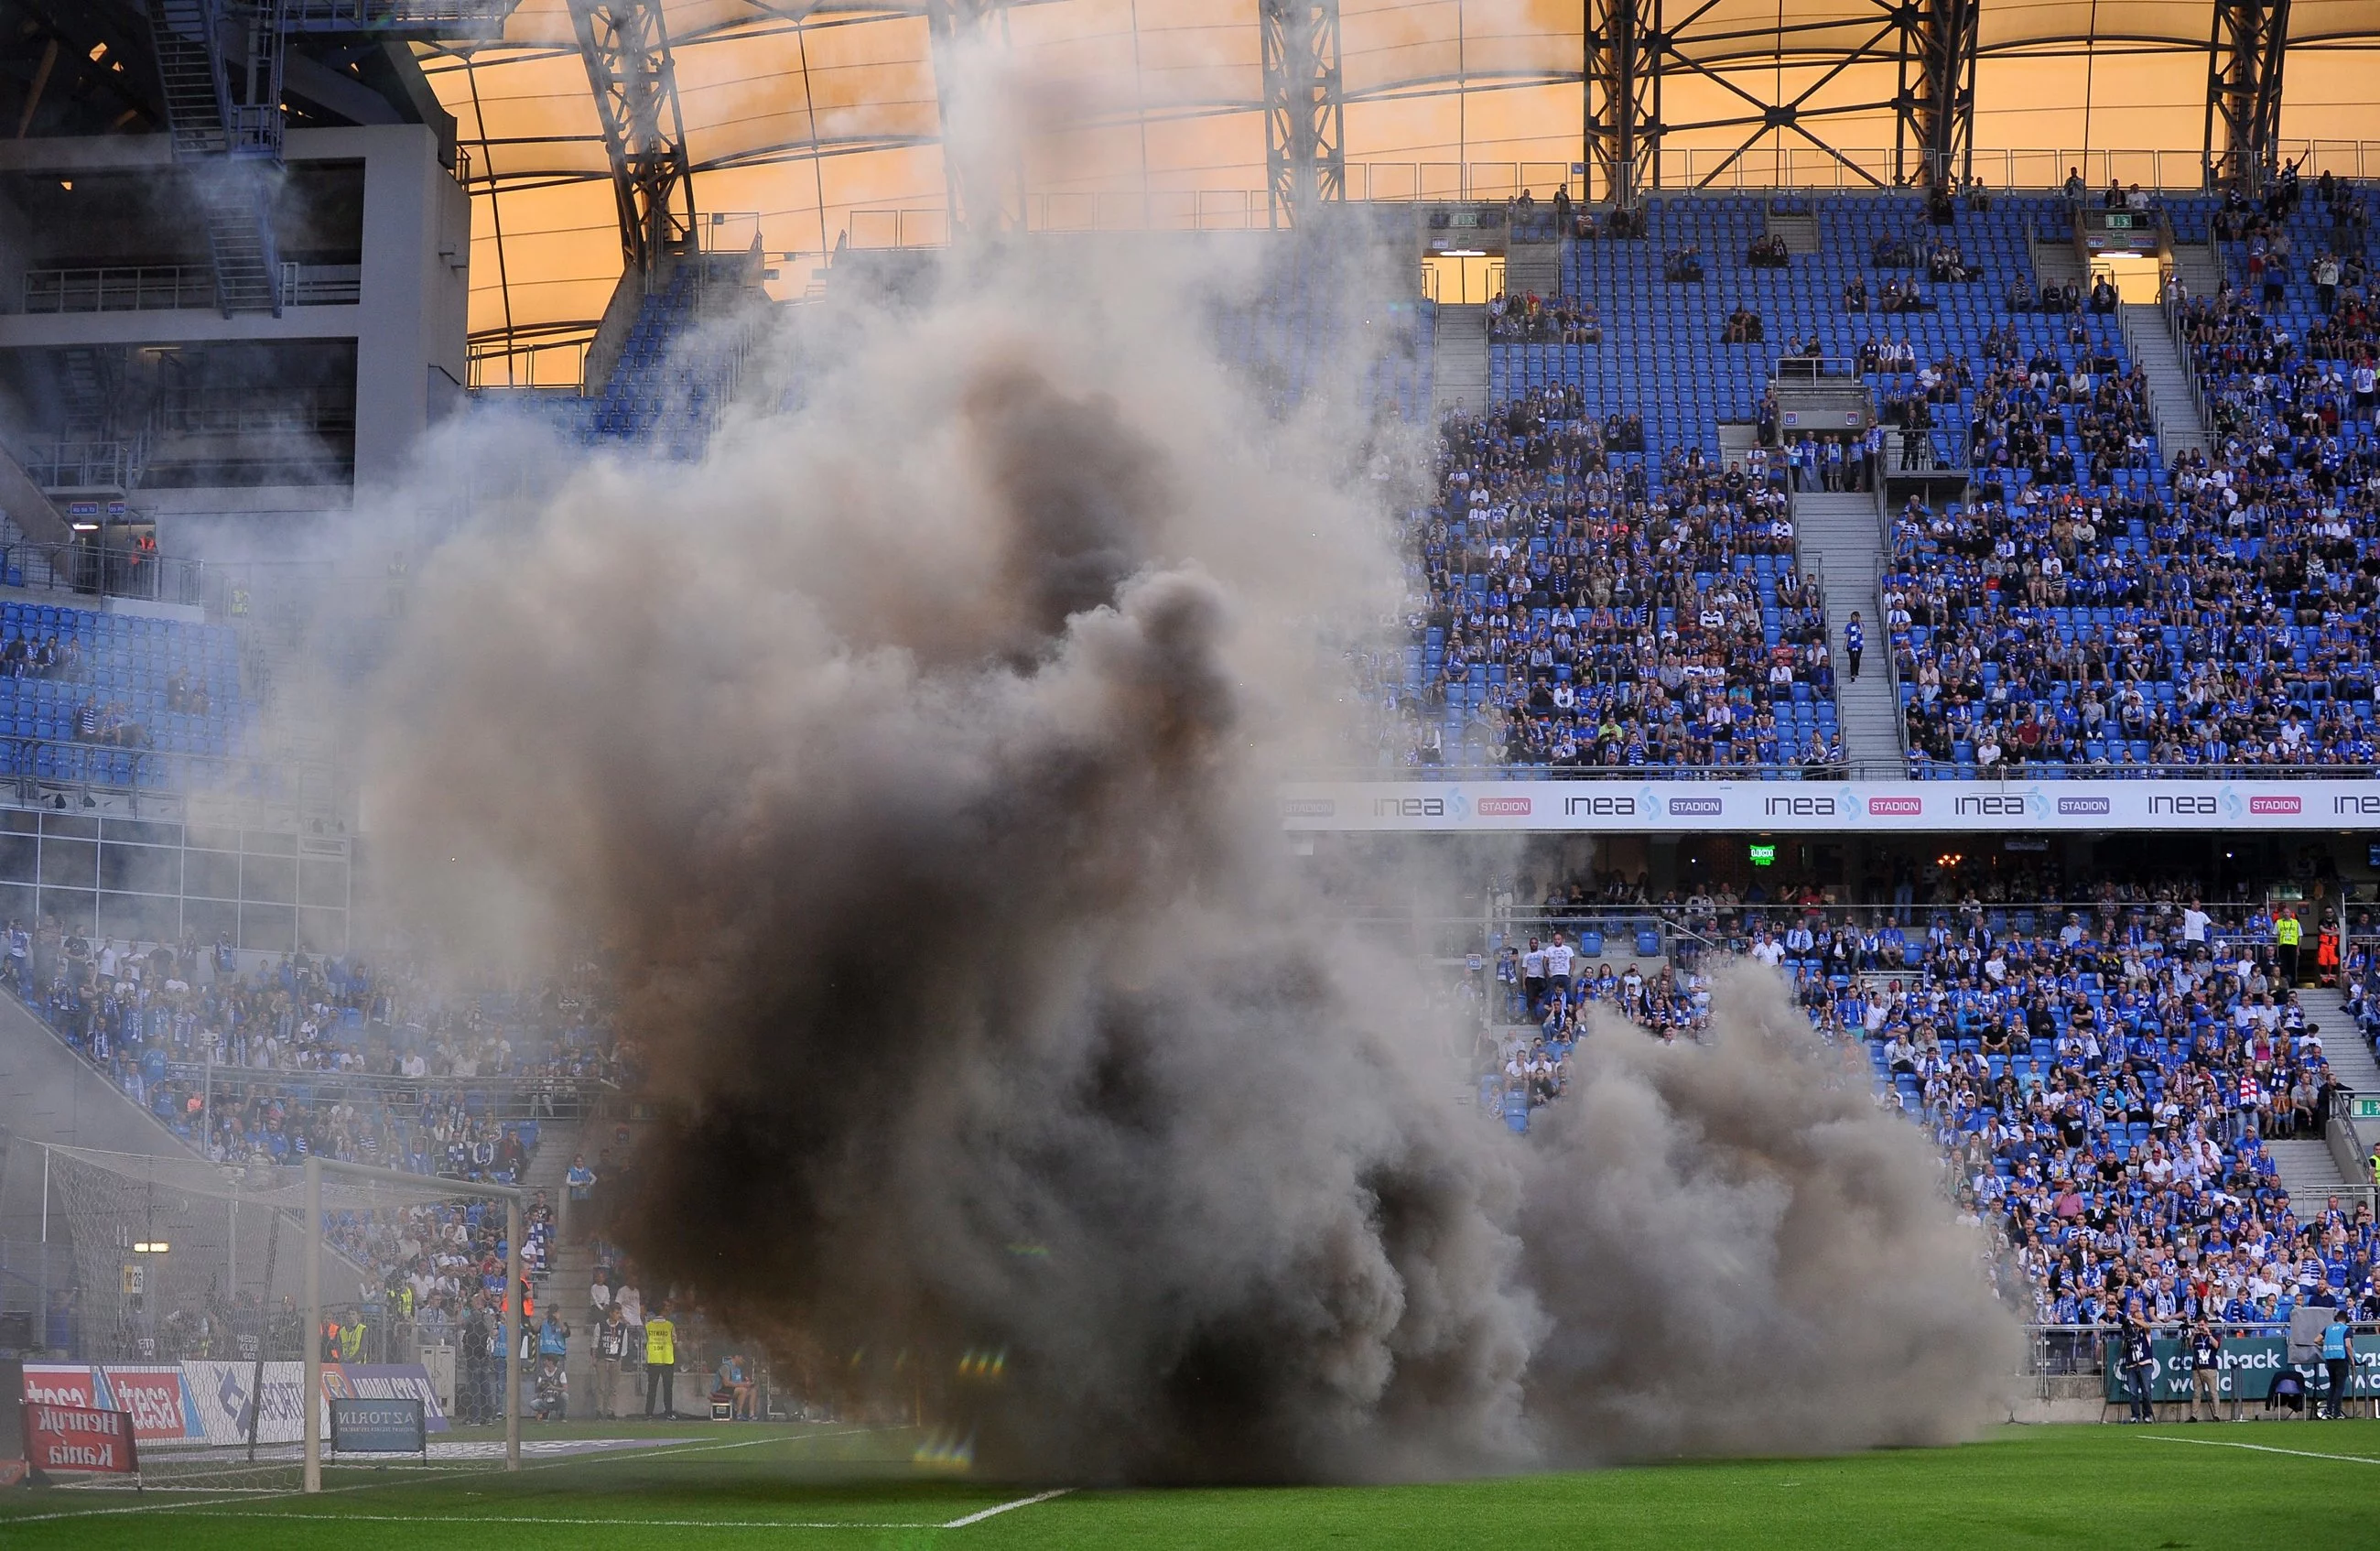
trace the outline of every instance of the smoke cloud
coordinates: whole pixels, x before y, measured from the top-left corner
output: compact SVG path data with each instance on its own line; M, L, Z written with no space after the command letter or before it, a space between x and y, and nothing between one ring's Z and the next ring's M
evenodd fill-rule
M424 565L371 707L370 824L382 871L415 912L477 944L601 939L623 964L625 1030L644 1045L668 1117L624 1235L641 1260L781 1352L1004 1350L1002 1382L937 1393L998 1469L1087 1482L1413 1478L1694 1452L1800 1451L1954 1440L1989 1418L2015 1342L1917 1131L1877 1112L1761 970L1722 975L1710 1043L1668 1048L1614 1024L1581 1045L1575 1091L1524 1141L1467 1108L1421 968L1352 929L1281 840L1270 788L1283 770L1337 756L1344 714L1322 627L1393 616L1402 591L1379 483L1343 466L1368 406L1326 397L1288 416L1254 407L1212 353L1201 318L1254 284L1245 254L1172 243L954 258L932 301L845 311L800 409L735 424L701 467L586 466L525 516L467 530ZM1366 252L1351 244L1332 282L1363 333Z

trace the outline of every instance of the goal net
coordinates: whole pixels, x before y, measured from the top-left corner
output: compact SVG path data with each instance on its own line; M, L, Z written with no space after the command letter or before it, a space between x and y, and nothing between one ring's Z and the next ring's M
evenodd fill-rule
M363 1469L495 1469L505 1465L503 1310L508 1286L505 1193L453 1180L322 1163L318 1215L310 1209L306 1168L122 1154L48 1145L41 1149L46 1234L66 1240L75 1281L66 1350L27 1367L27 1394L130 1412L147 1483L235 1492L293 1490L303 1482L308 1360L321 1364L315 1407L323 1474ZM425 1448L412 1456L338 1450L332 1402L348 1399L418 1399L423 1408Z

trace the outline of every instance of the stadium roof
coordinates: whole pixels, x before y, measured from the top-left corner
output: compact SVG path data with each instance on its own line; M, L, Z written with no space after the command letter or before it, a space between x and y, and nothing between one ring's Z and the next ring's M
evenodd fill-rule
M779 295L800 290L817 254L845 233L858 245L939 240L947 226L931 10L990 9L997 55L1031 111L1020 177L1033 226L1265 225L1266 140L1259 0L662 0L700 228L741 248L758 237L777 267ZM1659 63L1661 144L1647 171L1659 188L1893 180L1915 27L1928 12L1975 6L1973 166L1989 183L2048 186L2079 163L2090 177L2194 188L2201 177L2217 6L2171 0L1633 0L1670 46ZM1415 198L1546 189L1585 161L1587 28L1622 0L1338 0L1349 197ZM567 0L519 0L497 39L413 45L436 97L456 118L476 202L471 328L482 342L584 333L600 313L623 264L605 141ZM2315 140L2314 163L2379 176L2380 107L2364 74L2380 42L2380 0L2297 0L2247 10L2285 15L2289 43L2277 129L2287 155Z

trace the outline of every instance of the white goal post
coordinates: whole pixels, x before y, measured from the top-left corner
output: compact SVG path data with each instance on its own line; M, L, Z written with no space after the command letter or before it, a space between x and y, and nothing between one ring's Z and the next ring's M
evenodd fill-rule
M433 1191L441 1197L468 1196L502 1202L506 1209L506 1289L503 1306L503 1352L497 1369L504 1375L504 1470L520 1470L520 1337L524 1191L516 1187L494 1186L374 1167L310 1155L304 1164L307 1224L304 1271L305 1307L302 1492L311 1494L322 1492L322 1336L324 1317L321 1283L321 1263L325 1248L323 1186L326 1173L377 1187L396 1187L407 1192Z

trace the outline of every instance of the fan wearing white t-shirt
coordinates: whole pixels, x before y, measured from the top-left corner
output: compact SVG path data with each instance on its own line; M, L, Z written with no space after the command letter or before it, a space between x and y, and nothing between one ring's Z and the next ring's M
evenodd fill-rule
M1530 1016L1536 1016L1546 989L1547 953L1536 938L1530 938L1526 952L1522 956L1524 990Z
M1566 999L1571 986L1574 951L1559 933L1545 951L1548 983L1552 995Z

